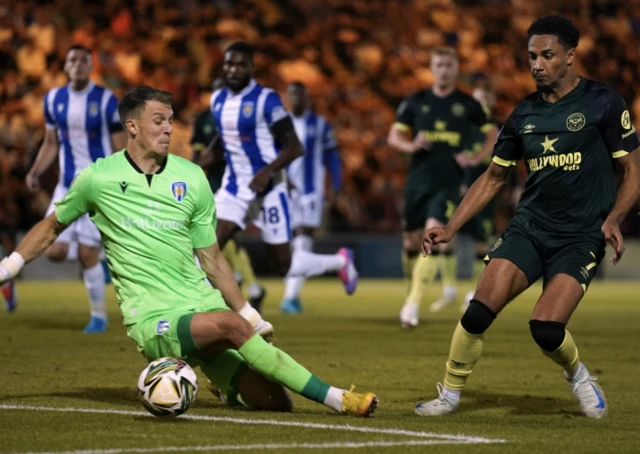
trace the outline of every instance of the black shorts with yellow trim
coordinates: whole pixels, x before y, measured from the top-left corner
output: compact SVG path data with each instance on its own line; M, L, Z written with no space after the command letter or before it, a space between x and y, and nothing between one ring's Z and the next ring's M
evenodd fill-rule
M427 219L432 218L436 219L445 225L453 214L460 200L460 186L457 184L439 190L435 192L427 193L407 187L405 191L405 203L403 221L403 227L404 231L409 232L424 228Z
M566 233L552 232L541 228L522 215L516 215L510 222L508 228L496 242L485 259L485 263L497 258L505 259L511 262L524 272L530 286L542 276L544 288L556 274L566 274L577 280L585 292L597 273L597 268L605 254L605 241L601 232L577 233Z

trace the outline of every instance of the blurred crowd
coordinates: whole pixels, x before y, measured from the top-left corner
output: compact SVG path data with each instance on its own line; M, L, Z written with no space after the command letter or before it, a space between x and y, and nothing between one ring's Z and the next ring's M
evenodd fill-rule
M640 79L640 0L555 0L553 11L541 0L234 0L111 0L92 2L78 0L26 1L0 4L0 186L0 228L26 228L42 216L56 180L55 170L40 195L27 194L23 178L36 154L44 133L42 99L48 89L67 83L62 66L68 47L79 43L93 50L93 80L114 90L120 98L128 87L143 83L175 93L177 115L171 151L187 156L191 153L188 144L194 115L207 107L212 80L219 75L224 48L236 39L244 39L256 47L256 79L283 93L287 83L300 80L310 88L317 110L328 117L335 128L345 168L344 192L333 199L329 219L330 230L394 231L399 230L407 159L386 146L386 136L401 98L430 84L429 49L441 45L455 46L460 56L460 89L469 90L477 73L489 74L497 95L496 118L502 122L520 99L535 89L527 66L526 30L534 18L555 11L571 17L582 31L576 72L612 85L625 97L638 129L640 116L640 90L635 82ZM499 220L509 217L516 194L506 193L501 199ZM626 230L640 231L635 216Z

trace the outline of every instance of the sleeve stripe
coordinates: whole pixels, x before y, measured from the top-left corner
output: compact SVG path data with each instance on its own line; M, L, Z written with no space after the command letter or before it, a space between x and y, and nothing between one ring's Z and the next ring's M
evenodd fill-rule
M505 167L509 167L517 165L518 161L514 160L505 160L497 156L494 156L492 160L495 163L501 166Z
M402 131L411 131L412 129L411 127L400 122L395 122L392 126Z
M492 123L486 123L480 127L480 131L484 134L496 126Z
M615 159L615 158L619 158L627 155L630 153L624 150L620 150L612 153L611 152L611 156Z

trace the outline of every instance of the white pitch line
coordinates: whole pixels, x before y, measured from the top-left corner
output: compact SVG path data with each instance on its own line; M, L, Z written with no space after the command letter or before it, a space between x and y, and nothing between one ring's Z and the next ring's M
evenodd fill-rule
M193 451L250 450L297 449L330 449L335 448L354 449L374 447L421 446L432 445L457 444L474 444L470 442L447 440L411 440L409 441L384 441L360 442L305 443L279 444L224 445L196 446L172 446L149 448L121 448L88 450L66 451L30 452L21 454L112 454L135 453L170 452Z
M254 425L269 425L291 427L298 427L331 430L396 435L420 438L428 438L466 443L504 443L508 440L461 435L444 434L396 429L390 429L344 425L336 425L277 420L271 419L252 419L189 414L180 416L180 418L202 421L212 421ZM101 409L66 407L49 407L18 405L0 404L0 410L24 410L83 413L104 414L113 414L133 416L145 416L152 417L148 412L108 409Z

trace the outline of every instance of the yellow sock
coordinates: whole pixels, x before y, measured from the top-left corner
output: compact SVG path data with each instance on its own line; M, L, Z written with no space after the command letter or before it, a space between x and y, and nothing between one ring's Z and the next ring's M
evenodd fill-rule
M430 255L424 257L420 255L417 260L413 268L410 289L407 301L412 303L421 304L424 296L426 286L434 281L437 270L437 257Z
M447 254L441 254L443 265L439 268L441 273L442 280L442 284L444 288L451 287L455 287L457 282L456 279L456 273L457 261L455 256L452 252Z
M571 378L572 377L580 365L578 350L572 337L569 331L565 330L565 337L563 342L559 348L552 352L548 352L543 349L541 349L543 353L557 364L564 368Z
M233 272L238 271L238 257L237 251L238 247L236 242L231 238L226 244L222 251L223 256L230 266Z
M254 270L253 270L250 259L246 251L243 247L240 247L237 256L238 270L242 277L243 283L249 286L253 284L257 284L257 281Z
M448 390L459 391L463 388L468 377L471 373L474 366L481 356L483 345L483 335L471 334L465 330L459 321L452 338L449 356L446 366L446 370L444 380L444 385Z
M413 269L417 260L419 253L408 253L405 249L402 252L402 268L407 288L409 288L411 284L411 280Z

